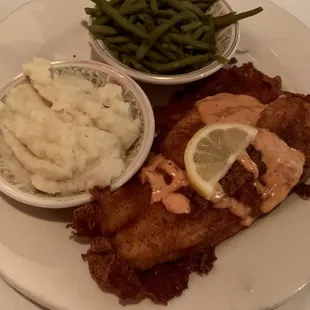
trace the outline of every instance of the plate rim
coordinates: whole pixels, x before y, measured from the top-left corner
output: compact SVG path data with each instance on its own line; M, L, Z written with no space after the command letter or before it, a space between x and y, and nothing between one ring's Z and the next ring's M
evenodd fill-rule
M39 303L40 304L50 308L51 309L59 310L63 310L63 308L49 302L44 301L43 298L45 297L41 296L37 297L32 293L28 290L24 288L17 288L20 286L12 279L10 279L9 275L5 273L0 269L0 273L3 278L11 285L14 287L19 291L26 296L28 296L33 300ZM266 2L268 1L273 6L277 7L277 9L282 11L291 16L294 17L295 21L296 22L300 24L308 30L309 30L307 26L298 19L295 17L290 13L286 11L276 4L269 1L270 0L265 0ZM288 298L277 304L270 307L276 307L287 301L290 297L288 295ZM17 12L25 6L37 0L32 0L17 10L15 11ZM295 291L293 294L301 289L309 283L306 283ZM0 247L2 246L0 243ZM307 32L310 33L310 31ZM13 284L16 283L15 285Z

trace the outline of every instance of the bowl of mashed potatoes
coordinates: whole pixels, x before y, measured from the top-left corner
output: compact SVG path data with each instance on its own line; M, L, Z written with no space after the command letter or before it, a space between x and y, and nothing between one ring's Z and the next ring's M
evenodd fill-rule
M103 64L89 61L63 62L51 62L44 59L37 59L23 66L23 73L3 87L0 94L0 192L18 201L29 205L46 208L64 208L77 206L92 201L88 190L95 186L108 187L114 190L126 183L142 166L150 151L154 137L154 117L151 105L143 90L133 80L116 69Z

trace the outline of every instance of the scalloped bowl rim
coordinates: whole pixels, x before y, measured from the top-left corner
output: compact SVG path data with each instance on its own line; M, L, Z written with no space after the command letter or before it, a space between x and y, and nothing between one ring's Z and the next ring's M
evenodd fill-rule
M124 173L111 184L111 190L115 190L127 182L142 166L148 156L152 146L155 133L155 123L153 111L150 101L142 89L134 80L118 69L102 63L93 61L53 61L51 64L52 68L84 68L99 71L113 75L119 80L124 81L124 84L136 95L138 103L143 102L140 106L144 123L144 130L142 142L136 156L129 164ZM74 207L88 203L92 201L92 196L87 192L65 197L40 196L24 192L18 189L16 185L12 184L8 181L0 174L0 192L13 199L19 202L35 207L54 209L61 209ZM9 90L24 82L27 79L23 73L18 75L0 88L0 100L2 100Z
M105 47L96 40L93 35L89 32L90 42L95 51L100 58L106 63L122 71L129 76L136 80L147 83L161 85L176 85L188 83L196 81L204 78L209 76L213 74L219 70L225 65L215 60L211 62L206 66L198 70L183 74L175 75L159 75L144 73L129 67L123 64L112 56ZM232 34L228 45L224 52L219 55L229 60L232 58L236 51L240 41L240 31L239 22L238 22L228 27L232 29ZM223 5L229 12L234 12L231 6L224 0L219 0L217 1Z

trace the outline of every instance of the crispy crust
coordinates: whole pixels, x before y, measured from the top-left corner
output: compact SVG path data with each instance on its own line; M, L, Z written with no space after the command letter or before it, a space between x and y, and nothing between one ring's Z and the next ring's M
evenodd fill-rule
M282 85L281 78L278 76L271 78L261 72L254 67L252 63L247 63L239 67L234 66L230 69L223 69L211 76L207 78L189 85L181 92L177 93L171 101L166 107L158 108L154 109L156 124L156 128L158 135L154 145L154 151L158 152L161 144L170 130L192 109L195 102L208 96L212 96L221 93L246 94L259 100L264 104L268 104L277 99L282 92Z
M148 186L143 187L138 179L134 177L132 181L112 194L107 190L96 188L92 191L96 202L77 209L74 213L73 227L78 235L84 235L93 237L91 248L84 257L88 264L91 275L103 290L110 290L122 299L137 300L148 297L156 302L165 303L182 293L188 286L190 272L206 274L212 269L215 259L214 246L243 229L239 218L233 215L227 210L214 209L211 203L202 198L189 188L184 189L183 193L190 199L192 212L190 215L176 215L169 213L159 202L150 206L150 198L151 192ZM184 169L183 154L187 143L193 134L203 126L197 112L192 106L195 101L220 92L228 92L236 94L248 94L267 104L277 99L281 92L281 81L280 77L270 78L255 69L252 64L246 64L239 68L223 69L211 77L187 87L184 93L175 97L167 107L155 109L156 121L159 136L154 146L154 151L160 151ZM260 198L252 184L253 175L236 162L220 182L229 195L253 207L253 216L259 216ZM251 158L257 164L261 176L266 172L266 167L261 159L261 154L250 146L247 150ZM270 127L275 124L269 122L270 116L266 114L265 120L261 119L262 123ZM281 125L280 129L286 128ZM279 118L284 116L279 114Z
M149 298L155 302L165 304L174 297L181 295L184 290L188 288L189 276L191 272L195 272L206 275L211 270L216 259L213 247L207 247L191 254L187 257L172 263L161 264L145 271L137 271L128 267L127 263L108 245L109 241L103 237L98 237L92 240L91 248L86 255L83 256L84 260L88 262L90 273L101 289L105 291L109 290L124 300L138 300L142 298Z
M272 103L262 112L257 124L258 127L265 128L275 133L291 147L299 150L305 154L306 159L302 181L307 180L310 176L310 126L309 122L310 116L310 102L309 104L310 97L299 95L286 93L287 98L280 98Z

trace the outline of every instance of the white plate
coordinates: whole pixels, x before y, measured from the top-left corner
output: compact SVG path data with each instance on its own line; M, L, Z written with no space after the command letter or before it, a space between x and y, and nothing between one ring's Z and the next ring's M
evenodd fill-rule
M218 260L210 275L206 277L192 276L189 290L185 291L182 297L174 300L168 306L168 310L203 309L230 310L254 310L272 307L285 299L310 280L310 208L309 203L291 195L282 206L262 220L257 221L251 228L238 234L217 248ZM80 254L88 249L88 244L79 244L70 239L70 232L64 228L71 216L71 210L54 211L33 209L2 197L0 201L0 272L8 282L23 293L41 304L53 309L82 310L123 309L116 297L110 294L102 293L89 276L87 265L80 259ZM18 73L22 63L37 55L53 59L72 59L74 54L80 59L91 59L91 50L87 43L88 37L80 23L84 6L92 3L85 0L37 0L30 3L4 21L0 26L0 83L3 83ZM306 27L284 11L266 0L230 0L231 5L238 11L261 5L265 8L265 12L259 16L241 23L241 47L244 52L237 55L241 61L252 60L259 68L272 75L280 74L291 90L303 92L309 91L308 76L308 58L310 54L310 32ZM142 304L128 306L128 309L156 309L160 308L145 300ZM166 92L162 89L161 94Z

